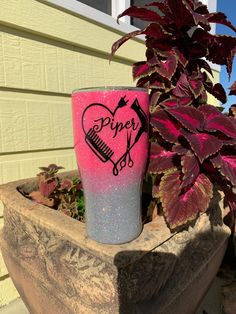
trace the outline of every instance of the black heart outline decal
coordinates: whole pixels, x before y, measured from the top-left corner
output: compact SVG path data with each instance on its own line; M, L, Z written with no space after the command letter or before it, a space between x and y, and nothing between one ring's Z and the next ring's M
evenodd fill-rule
M126 96L120 98L120 100L117 106L113 112L108 107L103 104L99 103L93 103L87 106L83 112L82 117L82 126L85 136L85 141L90 148L100 160L104 163L109 160L113 165L113 175L116 176L118 175L120 171L128 165L130 168L133 167L134 163L131 157L131 153L130 153L132 149L136 144L139 140L142 134L148 130L148 126L147 119L146 115L139 103L137 98L135 99L130 108L135 111L140 121L141 125L131 146L131 139L132 131L128 132L127 130L127 145L125 153L115 162L112 158L114 154L113 150L100 138L96 131L96 127L91 128L86 132L83 121L84 121L84 117L88 109L95 106L99 106L105 109L110 113L113 118L117 110L127 105L130 100L125 100ZM126 161L128 157L128 162ZM120 169L117 167L120 166Z

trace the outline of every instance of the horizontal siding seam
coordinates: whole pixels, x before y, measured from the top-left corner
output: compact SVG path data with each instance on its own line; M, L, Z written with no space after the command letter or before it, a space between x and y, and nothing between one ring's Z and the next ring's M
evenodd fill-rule
M0 86L0 91L12 92L28 94L42 95L49 96L56 96L68 98L71 97L71 93L57 92L41 90L33 89L26 89L22 88L8 87Z
M80 48L89 51L87 52L92 52L96 54L102 55L103 57L107 57L111 55L111 50L104 50L98 49L93 46L89 46L81 44L81 42L76 43L76 42L65 39L61 37L55 35L51 35L45 32L38 31L32 30L34 29L24 27L17 24L10 23L2 20L0 20L0 25L5 26L14 30L22 31L28 34L30 34L42 37L59 43L63 43L72 47ZM134 58L130 58L124 55L122 55L122 56L117 53L116 55L112 57L112 60L122 63L124 62L131 63L138 61ZM131 41L135 41L135 39L131 39Z
M75 148L73 147L61 147L57 148L50 148L46 149L30 150L9 152L0 153L0 156L13 155L25 154L29 153L33 153L48 152L63 151L72 150Z
M4 281L10 277L9 274L5 274L7 275L2 275L4 276L0 277L0 282L3 281Z

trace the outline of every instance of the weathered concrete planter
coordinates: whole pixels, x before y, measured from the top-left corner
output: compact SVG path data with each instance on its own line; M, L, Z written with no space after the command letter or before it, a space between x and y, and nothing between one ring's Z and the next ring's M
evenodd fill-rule
M223 257L230 231L225 225L218 225L216 220L213 227L209 222L209 217L205 214L201 215L194 227L177 234L170 234L162 218L152 223L147 224L139 238L130 243L116 246L99 244L88 238L85 233L84 225L60 213L26 199L17 189L28 191L33 189L36 184L34 179L10 183L0 187L0 197L5 205L4 214L5 223L1 236L1 246L4 259L10 274L23 300L32 314L46 313L51 314L115 313L176 314L189 314L193 313L215 275Z

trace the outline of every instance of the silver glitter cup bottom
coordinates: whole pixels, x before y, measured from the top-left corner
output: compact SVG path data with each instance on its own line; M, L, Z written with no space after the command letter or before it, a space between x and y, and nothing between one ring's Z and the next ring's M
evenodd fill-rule
M140 184L138 183L131 186L119 187L107 193L100 194L85 192L86 212L86 227L88 236L98 242L109 244L120 244L129 242L138 237L142 230L141 207Z

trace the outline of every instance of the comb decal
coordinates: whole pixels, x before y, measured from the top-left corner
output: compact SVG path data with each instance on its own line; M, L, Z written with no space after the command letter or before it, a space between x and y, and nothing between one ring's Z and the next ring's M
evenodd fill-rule
M111 158L114 153L107 145L103 140L99 138L99 137L92 128L91 128L85 137L86 142L102 162L106 162L107 161Z
M85 136L85 142L102 163L111 162L113 165L112 171L114 176L118 175L123 168L132 168L134 164L134 161L131 154L132 149L138 142L143 133L148 131L147 117L138 102L137 97L129 108L127 105L130 100L126 100L126 96L120 98L119 102L114 111L112 111L105 105L98 103L94 103L87 106L82 115L82 126Z

